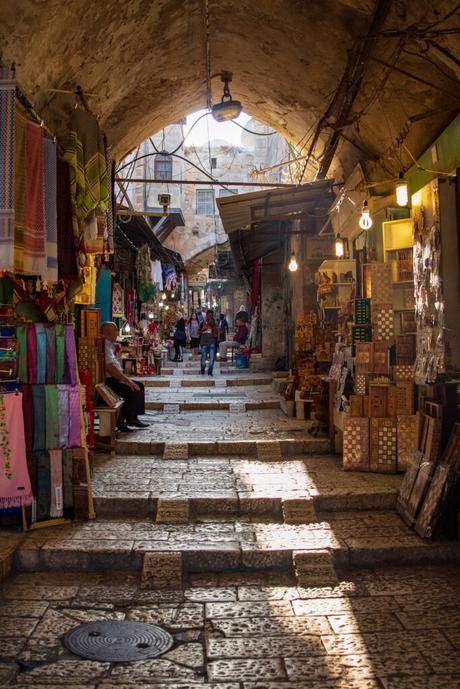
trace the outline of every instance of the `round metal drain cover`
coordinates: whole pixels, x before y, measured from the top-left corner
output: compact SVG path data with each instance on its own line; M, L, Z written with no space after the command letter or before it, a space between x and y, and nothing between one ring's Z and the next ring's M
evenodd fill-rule
M172 646L174 642L173 638L167 631L156 625L130 621L105 621L84 623L66 633L63 639L64 645L73 653L83 658L105 662L126 662L158 657L168 651Z

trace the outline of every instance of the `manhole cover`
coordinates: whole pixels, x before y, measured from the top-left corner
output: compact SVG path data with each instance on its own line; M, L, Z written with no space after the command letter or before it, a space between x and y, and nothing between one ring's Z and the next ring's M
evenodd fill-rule
M172 646L174 641L172 636L162 628L156 625L130 621L102 621L85 623L67 632L63 639L64 645L73 653L84 658L105 662L126 662L158 657L168 651Z

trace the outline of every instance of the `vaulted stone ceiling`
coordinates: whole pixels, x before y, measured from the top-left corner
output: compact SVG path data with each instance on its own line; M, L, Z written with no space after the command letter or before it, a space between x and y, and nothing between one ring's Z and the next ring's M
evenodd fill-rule
M5 0L0 6L0 42L4 62L17 62L19 84L51 129L62 135L73 100L72 96L53 93L48 89L73 89L79 84L88 94L88 104L101 121L118 159L154 132L207 105L205 5L209 7L209 51L212 74L225 70L233 71L232 94L243 102L245 110L257 119L273 126L296 144L324 113L344 73L348 54L357 38L367 34L378 0L208 0L74 0ZM454 59L412 32L412 37L374 38L372 55L437 85L436 89L371 61L366 64L365 77L343 131L349 141L342 138L330 171L340 177L359 159L385 158L382 164L370 166L373 175L383 175L400 167L399 151L389 160L386 152L410 117L435 109L435 114L410 125L405 142L414 155L419 154L458 112L459 46L460 34L435 35L435 42L453 55ZM383 26L383 32L432 25L454 9L457 0L393 0ZM458 12L436 26L434 30L460 28ZM222 84L218 78L212 78L212 102L220 100ZM316 151L318 155L331 130L322 130ZM404 164L410 161L403 149Z

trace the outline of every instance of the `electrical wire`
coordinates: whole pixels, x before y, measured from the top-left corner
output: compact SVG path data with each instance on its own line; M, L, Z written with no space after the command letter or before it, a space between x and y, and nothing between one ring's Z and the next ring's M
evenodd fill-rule
M260 132L256 132L248 129L234 120L231 120L230 122L245 131L253 135L258 136L264 136L269 137L267 136L272 136L278 133L276 130L266 133Z

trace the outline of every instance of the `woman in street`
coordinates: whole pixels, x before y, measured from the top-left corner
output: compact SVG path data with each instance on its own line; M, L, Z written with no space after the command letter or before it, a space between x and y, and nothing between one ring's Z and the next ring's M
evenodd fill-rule
M173 361L182 361L183 359L182 354L183 348L186 344L186 329L185 331L186 324L184 319L182 313L178 312L176 315L178 320L176 322L174 336L175 357L174 357Z
M209 356L208 375L213 376L213 369L216 353L216 343L218 336L218 328L214 318L214 314L212 310L208 310L206 313L206 318L201 327L200 345L201 351L201 374L204 375L206 366L206 360L208 354Z
M188 325L188 333L190 341L190 345L192 352L193 357L197 356L198 351L200 336L200 325L195 311L193 311L190 317Z

